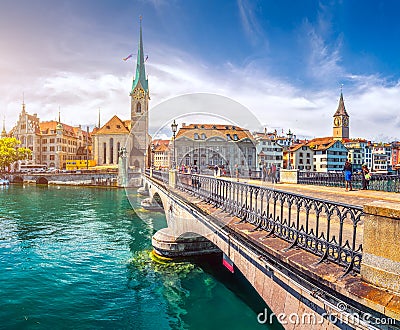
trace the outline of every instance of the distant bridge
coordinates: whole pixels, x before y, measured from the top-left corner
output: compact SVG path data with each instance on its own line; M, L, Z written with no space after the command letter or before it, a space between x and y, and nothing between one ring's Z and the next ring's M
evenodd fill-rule
M241 271L276 315L293 316L296 320L281 319L286 329L400 329L400 203L382 202L368 203L362 207L284 191L285 186L280 184L280 189L235 181L228 178L224 179L198 175L183 175L173 172L146 171L145 183L152 198L160 201L165 211L168 227L160 230L153 237L152 243L156 253L167 256L181 256L222 250L226 259L234 264L234 268ZM304 315L312 318L316 323L311 320L301 320Z
M25 183L48 184L65 184L67 183L72 184L93 185L97 185L116 186L117 182L118 174L114 173L101 172L99 173L21 173L9 174L5 176L10 182L15 183Z

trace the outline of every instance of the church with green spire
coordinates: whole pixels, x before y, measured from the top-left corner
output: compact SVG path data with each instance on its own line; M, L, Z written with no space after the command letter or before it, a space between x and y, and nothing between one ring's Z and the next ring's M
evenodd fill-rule
M129 95L131 100L130 117L128 120L122 120L115 115L102 126L98 125L92 133L94 140L94 155L97 165L110 167L117 166L120 153L122 148L126 151L127 163L128 168L136 172L144 172L147 165L147 160L150 137L148 134L149 118L148 112L150 99L149 90L148 77L146 76L145 59L142 34L142 26L140 21L140 26L136 66Z

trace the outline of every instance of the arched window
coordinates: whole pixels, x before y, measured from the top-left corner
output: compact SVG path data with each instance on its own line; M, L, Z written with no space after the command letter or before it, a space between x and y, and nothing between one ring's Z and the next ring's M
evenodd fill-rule
M33 137L32 136L28 136L27 141L27 145L29 146L33 145Z
M25 142L25 136L22 136L21 139L21 144L23 144L24 146Z
M119 156L120 152L120 148L121 150L120 146L120 142L117 142L117 152Z
M110 154L110 164L113 164L114 162L114 153L113 138L110 138L109 144Z
M106 144L104 141L103 146L103 164L106 164Z
M136 111L137 113L141 113L141 104L139 101L136 106Z

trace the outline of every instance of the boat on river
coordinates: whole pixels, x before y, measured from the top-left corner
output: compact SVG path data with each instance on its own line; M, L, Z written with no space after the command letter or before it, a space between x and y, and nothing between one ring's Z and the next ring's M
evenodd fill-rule
M10 184L9 180L5 179L0 179L0 185L5 186L5 185L9 185Z

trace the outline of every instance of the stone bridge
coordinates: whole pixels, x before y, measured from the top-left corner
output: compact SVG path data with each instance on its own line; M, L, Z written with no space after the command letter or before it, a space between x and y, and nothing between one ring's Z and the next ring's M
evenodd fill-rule
M8 174L6 177L10 182L15 183L25 183L48 184L67 184L88 185L101 185L116 186L117 182L118 174L116 173L17 173L13 174Z
M179 176L173 171L155 174L148 171L144 177L144 183L153 199L162 205L165 211L168 227L160 230L153 236L152 243L156 253L166 257L185 256L219 251L235 271L240 271L257 291L286 329L400 329L400 262L399 258L400 244L400 207L398 203L384 202L371 202L362 207L328 201L232 181L194 175Z

